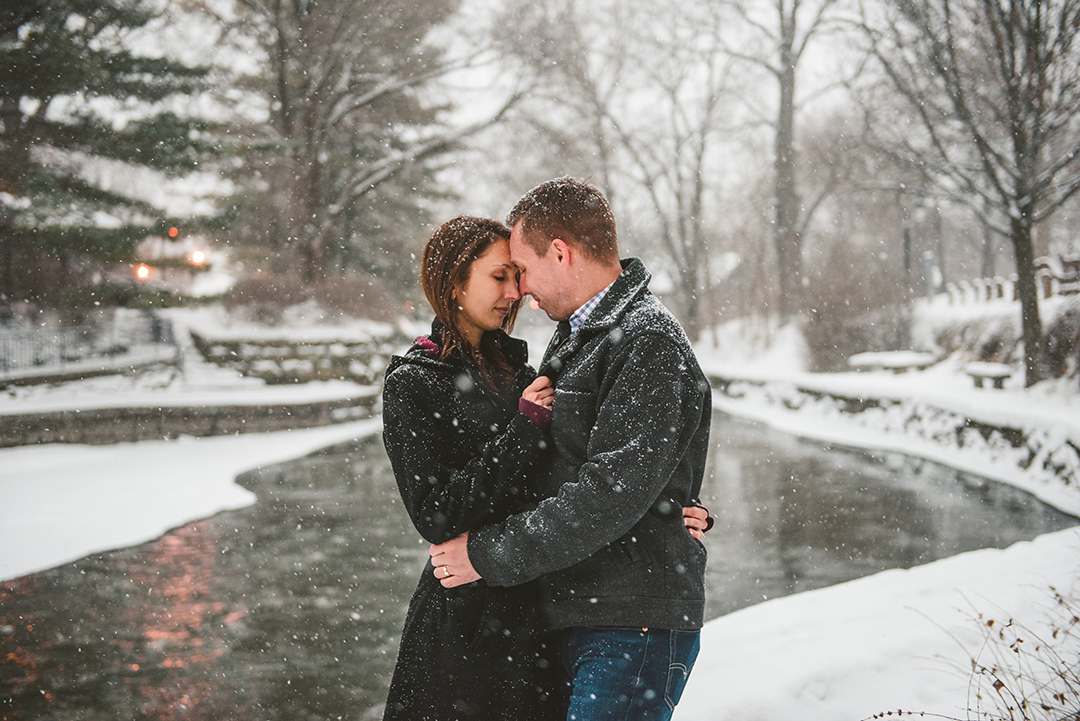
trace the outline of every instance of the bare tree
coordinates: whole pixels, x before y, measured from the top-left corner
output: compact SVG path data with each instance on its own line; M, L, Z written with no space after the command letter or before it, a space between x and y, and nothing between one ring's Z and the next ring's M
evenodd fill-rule
M627 162L621 164L619 176L625 179L627 196L643 199L652 212L644 222L655 233L672 264L680 316L691 338L696 338L705 324L702 299L712 295L711 256L722 234L709 223L720 218L707 212L705 205L719 190L720 146L731 121L723 116L724 102L730 99L733 84L730 65L720 46L720 29L723 19L715 4L683 3L679 13L659 12L652 3L639 8L640 18L633 26L645 29L634 42L635 52L626 58L641 83L634 83L635 92L651 97L648 107L632 108L637 98L621 98L620 114L610 113L605 121L613 141Z
M1021 305L1027 386L1044 377L1043 342L1034 265L1033 229L1051 216L1080 189L1080 50L1075 41L1080 23L1080 0L897 0L893 3L864 5L859 21L871 55L905 105L911 123L897 122L896 108L877 98L867 107L879 108L869 116L869 124L890 141L896 154L916 161L933 180L939 193L967 204L984 223L1010 239L1015 258Z
M768 0L767 4L747 0L734 0L730 4L739 17L737 38L728 43L728 52L765 70L775 80L778 93L774 124L774 213L773 240L778 263L779 289L779 313L785 321L801 306L800 299L803 282L803 235L817 202L805 206L800 194L797 174L796 127L798 69L812 41L832 26L831 13L838 0Z
M732 88L729 63L720 46L721 9L713 2L684 2L674 9L639 0L621 0L584 6L572 0L553 0L547 3L523 3L516 8L512 25L518 29L515 52L535 68L545 70L548 96L559 110L554 117L592 149L593 176L603 187L618 214L623 229L635 228L655 237L673 277L675 308L689 335L696 338L705 323L702 299L710 294L710 245L715 246L719 233L710 229L708 200L718 194L722 165L719 147L730 124L721 112ZM536 111L541 118L553 118L551 103Z

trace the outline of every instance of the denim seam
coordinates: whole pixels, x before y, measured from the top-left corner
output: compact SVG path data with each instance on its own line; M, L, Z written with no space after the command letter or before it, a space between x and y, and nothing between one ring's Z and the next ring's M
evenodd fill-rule
M675 658L677 634L672 633L668 633L668 652L669 666L664 689L664 700L669 709L673 711L676 705L672 703L670 691L672 680L672 673L676 666L682 665L670 662Z
M643 653L640 656L641 661L636 676L636 681L633 689L631 693L631 697L627 706L624 721L628 721L632 716L634 708L634 701L638 698L639 690L643 688L642 670L647 663L652 637L647 633L643 633L645 645Z

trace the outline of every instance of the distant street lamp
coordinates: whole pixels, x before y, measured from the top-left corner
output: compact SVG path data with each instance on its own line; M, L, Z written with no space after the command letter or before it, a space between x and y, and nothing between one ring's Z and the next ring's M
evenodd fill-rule
M150 268L145 264L140 264L136 269L136 275L139 280L145 280L149 277L150 273Z
M206 257L204 252L200 250L196 250L192 252L190 258L190 262L194 265L199 266L203 265L206 261Z

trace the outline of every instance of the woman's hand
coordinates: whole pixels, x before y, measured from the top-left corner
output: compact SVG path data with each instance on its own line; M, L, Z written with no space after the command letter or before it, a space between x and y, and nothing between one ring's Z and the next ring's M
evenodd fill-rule
M549 377L541 375L528 386L522 393L522 398L537 405L551 409L553 404L554 387Z
M684 509L684 524L692 537L700 541L704 538L704 533L712 527L712 521L707 509L701 506L686 506Z

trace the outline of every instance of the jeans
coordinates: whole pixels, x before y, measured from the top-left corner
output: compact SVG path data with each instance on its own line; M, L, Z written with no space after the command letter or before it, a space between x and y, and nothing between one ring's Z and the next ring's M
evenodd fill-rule
M623 629L576 627L565 631L561 658L564 671L569 678L570 694L566 719L569 721L668 721L679 700L698 653L700 643L698 631Z

